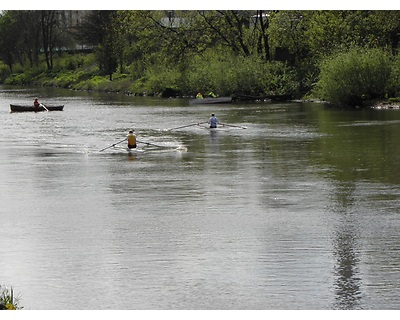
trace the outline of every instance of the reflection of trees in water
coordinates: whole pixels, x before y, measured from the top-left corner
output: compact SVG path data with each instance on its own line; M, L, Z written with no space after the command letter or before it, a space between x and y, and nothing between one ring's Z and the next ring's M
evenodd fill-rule
M335 294L336 292L334 307L336 309L361 309L360 304L361 294L360 290L361 280L358 266L359 262L358 237L357 224L352 213L352 208L354 205L354 200L353 195L355 187L354 183L350 182L339 185L337 190L335 202L336 206L332 210L341 216L335 231L333 244L334 254L336 260L336 264L334 268L335 272Z

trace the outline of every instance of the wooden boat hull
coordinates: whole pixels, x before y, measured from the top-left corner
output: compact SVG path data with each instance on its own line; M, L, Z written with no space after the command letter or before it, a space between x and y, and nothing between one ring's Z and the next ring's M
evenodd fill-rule
M64 107L64 105L46 105L46 108L45 108L41 106L37 107L30 105L22 105L10 104L11 113L12 112L33 112L52 111L62 111ZM47 111L46 109L47 107Z
M194 99L190 100L190 104L214 104L231 103L232 101L232 97L220 97L214 98L206 97L208 98L198 99Z

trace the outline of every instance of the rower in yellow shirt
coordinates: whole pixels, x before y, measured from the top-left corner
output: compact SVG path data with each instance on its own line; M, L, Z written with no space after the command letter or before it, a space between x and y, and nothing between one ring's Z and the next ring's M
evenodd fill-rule
M136 148L136 136L133 131L135 130L131 130L131 132L130 130L127 138L128 142L128 148L131 149Z

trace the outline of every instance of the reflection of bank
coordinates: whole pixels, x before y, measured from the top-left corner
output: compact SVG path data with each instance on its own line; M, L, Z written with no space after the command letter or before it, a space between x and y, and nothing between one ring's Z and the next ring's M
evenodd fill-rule
M333 253L336 259L336 263L334 267L335 277L335 301L334 305L335 309L359 309L361 296L360 288L361 282L359 266L360 259L359 257L360 253L358 247L359 233L357 229L357 221L355 221L353 213L355 202L353 195L355 188L354 182L340 182L337 189L335 204L333 210L339 217L338 223L335 230L333 244Z

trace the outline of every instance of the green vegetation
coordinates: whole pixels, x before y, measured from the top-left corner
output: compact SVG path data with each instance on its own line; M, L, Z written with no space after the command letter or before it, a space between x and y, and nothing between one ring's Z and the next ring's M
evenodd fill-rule
M3 83L9 85L23 85L50 86L66 88L76 90L96 90L110 92L120 92L139 95L146 94L152 95L161 94L168 88L178 95L193 95L199 91L215 91L221 95L242 94L252 95L275 94L296 94L299 85L296 79L296 73L294 69L283 62L275 61L264 63L257 57L245 58L224 52L219 53L211 50L203 55L195 57L192 61L188 63L188 68L183 72L179 71L180 66L151 65L143 71L142 76L137 79L132 79L131 74L115 72L111 81L107 75L103 75L96 64L93 53L85 54L85 62L77 55L64 54L54 59L54 69L39 68L26 70L25 72L9 74L6 67L0 68L0 77L4 79ZM67 63L75 64L75 59L81 61L80 66L73 70L66 68Z
M199 91L213 91L220 95L239 95L257 97L268 95L290 95L296 98L321 98L340 105L362 105L366 100L395 99L400 96L400 59L398 55L400 40L400 11L214 11L88 11L77 28L68 28L66 23L68 11L2 11L0 20L0 82L6 84L55 86L79 90L115 91L138 95L193 96ZM66 50L66 48L85 48L90 50Z
M14 292L12 288L8 288L0 285L0 310L14 310L21 309L23 308L19 306L19 299L14 296Z
M320 79L316 91L320 97L336 104L347 105L362 105L363 101L383 98L387 92L396 92L398 88L395 88L390 82L392 75L392 63L390 55L385 51L381 49L365 49L357 47L349 50L348 52L340 53L322 61Z

